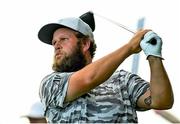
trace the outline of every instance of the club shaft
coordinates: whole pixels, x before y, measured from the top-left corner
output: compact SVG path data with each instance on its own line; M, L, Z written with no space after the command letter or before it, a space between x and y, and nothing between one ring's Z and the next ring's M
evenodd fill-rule
M98 15L96 16L100 17L118 26L134 34L136 33L124 25L117 22L108 18L103 16L96 13L93 14Z

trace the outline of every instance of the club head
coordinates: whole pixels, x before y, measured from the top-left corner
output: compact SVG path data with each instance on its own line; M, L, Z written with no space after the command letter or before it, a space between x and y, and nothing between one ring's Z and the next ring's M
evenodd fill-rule
M89 25L93 32L95 29L95 21L93 12L89 11L85 13L80 16L81 19Z

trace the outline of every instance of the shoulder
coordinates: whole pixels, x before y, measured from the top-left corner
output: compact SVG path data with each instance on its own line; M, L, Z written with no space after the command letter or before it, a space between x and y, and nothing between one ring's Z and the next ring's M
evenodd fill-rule
M47 89L52 89L54 87L58 86L59 88L64 86L65 84L68 80L68 79L72 73L66 73L54 72L44 77L41 82L40 87L40 91L42 92L46 90L50 91Z
M43 105L47 107L47 106L52 105L56 106L58 105L62 106L62 101L64 101L65 96L67 89L68 84L68 80L70 76L73 73L64 73L54 72L50 74L46 76L45 76L41 82L39 89L39 94L41 101L43 104Z

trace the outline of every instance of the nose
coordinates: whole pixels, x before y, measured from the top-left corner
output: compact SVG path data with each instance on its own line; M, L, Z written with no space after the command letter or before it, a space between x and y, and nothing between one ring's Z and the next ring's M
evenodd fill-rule
M55 42L54 46L55 50L62 49L62 46L60 42Z

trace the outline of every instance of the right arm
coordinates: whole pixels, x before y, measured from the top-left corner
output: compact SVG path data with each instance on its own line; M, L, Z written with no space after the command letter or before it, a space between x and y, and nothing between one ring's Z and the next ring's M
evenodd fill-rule
M140 42L144 34L150 30L139 30L129 42L120 48L113 52L90 64L86 66L82 69L76 72L70 77L69 82L67 94L65 100L65 102L71 101L90 91L92 89L99 85L108 79L114 72L118 67L126 58L132 54L137 53L141 51L140 44Z

